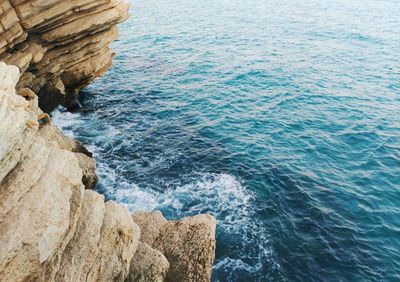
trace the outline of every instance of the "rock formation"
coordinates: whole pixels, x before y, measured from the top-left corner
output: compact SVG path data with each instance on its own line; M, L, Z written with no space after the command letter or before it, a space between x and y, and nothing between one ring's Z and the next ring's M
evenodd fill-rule
M111 64L113 53L108 46L117 35L116 25L127 18L129 3L118 0L0 0L0 266L0 281L210 281L215 250L215 219L208 215L201 215L177 221L167 221L160 212L139 212L131 215L125 207L112 202L104 202L104 197L92 190L97 182L96 165L91 153L79 142L65 136L52 124L50 116L42 111L49 111L60 103L70 107L76 106L74 99L79 90L104 72Z
M155 212L137 212L132 215L133 220L138 224L141 229L141 241L164 254L170 264L170 268L166 276L166 281L209 281L211 277L211 271L214 258L215 248L215 233L216 221L212 216L205 214L200 215L178 221L167 221L158 210Z
M168 221L158 212L138 212L131 215L125 207L112 202L104 202L104 198L96 192L84 188L93 188L87 180L93 178L93 160L81 144L68 138L53 126L50 117L44 114L38 106L38 97L30 90L25 88L18 91L14 88L19 80L19 68L0 63L0 166L0 281L179 281L210 281L215 249L215 219L208 215L200 215L178 221Z
M74 97L80 89L105 72L111 64L113 53L108 46L117 36L117 30L115 25L125 20L128 16L129 3L119 0L0 0L0 60L8 64L18 66L22 75L17 87L19 89L28 87L38 94L40 107L48 112L60 103L70 106L74 106Z

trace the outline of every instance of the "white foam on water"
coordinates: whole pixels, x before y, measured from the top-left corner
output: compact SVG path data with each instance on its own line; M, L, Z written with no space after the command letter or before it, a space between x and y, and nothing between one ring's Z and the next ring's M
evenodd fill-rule
M159 208L163 210L172 210L177 217L203 213L207 212L212 214L218 219L218 228L219 232L229 237L233 236L237 238L235 242L238 243L238 251L235 251L234 257L224 257L217 261L213 269L226 271L239 270L253 273L258 271L264 266L267 261L275 267L279 269L279 265L273 261L272 254L272 247L269 240L268 232L257 217L253 201L254 195L248 190L242 184L238 179L231 175L227 174L204 174L191 183L178 187L169 189L159 197ZM248 259L249 263L243 261L242 258Z
M272 249L267 231L257 217L253 202L254 195L235 177L226 173L216 174L207 173L194 176L185 185L169 188L162 192L151 190L137 185L119 175L117 170L102 162L98 162L97 171L104 194L118 202L127 206L130 211L144 210L149 211L159 209L173 217L178 218L203 213L213 214L218 219L218 232L229 237L233 236L238 248L232 255L234 257L225 256L216 261L214 269L226 272L243 271L254 273L260 270L267 260L279 268L279 265L273 262ZM83 121L79 113L70 113L60 108L53 112L52 117L54 123L58 126L69 136L74 137L73 130L79 127ZM89 148L92 152L96 152L97 148L90 146Z
M254 269L258 270L259 268L252 266L244 262L240 259L232 259L228 257L229 258L225 258L217 262L216 263L214 266L215 269L228 269L232 271L241 270L246 270L250 272L254 272Z
M68 136L73 138L74 134L73 129L78 128L82 121L80 118L80 114L78 113L74 113L68 112L61 106L55 110L51 113L52 119L53 124L54 124L61 129L62 129L63 133Z
M247 192L241 184L235 177L228 174L203 174L196 180L189 184L174 188L168 190L160 196L159 203L160 207L170 206L178 211L184 208L187 213L194 214L205 212L209 212L219 217L219 223L222 228L228 232L234 232L237 225L242 223L249 217L250 209L250 202L253 197L251 193Z
M110 195L119 203L126 205L130 211L145 210L145 211L160 210L175 218L180 218L202 213L211 213L218 219L218 232L229 237L234 236L238 251L233 252L234 257L223 257L216 261L213 269L228 272L234 270L243 271L254 273L260 270L267 261L279 269L279 265L273 262L271 246L268 233L256 217L253 202L253 194L246 189L234 176L227 174L204 174L194 177L188 184L176 187L172 187L162 192L155 191L141 187L124 179L106 164L99 164L98 172L104 187L106 194Z
M121 185L124 186L128 186L130 189L122 189L115 191L115 195L116 201L120 203L124 203L128 208L132 212L137 210L150 211L157 209L158 203L156 194L140 189L136 184Z
M105 192L108 196L113 196L116 202L126 205L131 212L139 210L147 211L151 211L157 208L158 204L157 195L151 191L146 190L141 188L134 183L132 183L118 175L114 169L110 168L107 164L103 163L98 163L97 172L102 183L103 188Z

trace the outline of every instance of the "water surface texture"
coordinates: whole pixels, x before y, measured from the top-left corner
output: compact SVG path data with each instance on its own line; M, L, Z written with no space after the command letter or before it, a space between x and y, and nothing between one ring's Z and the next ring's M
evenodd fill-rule
M61 109L54 113L54 119L65 131L86 144L95 153L100 179L97 189L109 199L126 204L131 211L161 209L168 219L209 212L218 218L216 262L212 281L400 281L400 2L387 0L376 1L366 0L297 1L241 0L139 0L133 2L132 17L121 26L121 36L113 47L117 52L112 69L81 93L83 109L76 113L67 113Z

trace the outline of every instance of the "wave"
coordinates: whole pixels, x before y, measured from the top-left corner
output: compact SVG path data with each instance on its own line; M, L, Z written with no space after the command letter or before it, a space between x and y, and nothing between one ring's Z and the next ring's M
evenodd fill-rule
M80 113L72 113L65 110L66 109L60 106L55 110L51 113L52 120L55 125L62 129L63 133L68 136L73 138L75 137L74 130L76 130L82 122L82 120L78 117L80 117Z
M210 213L218 219L217 239L220 244L217 248L219 255L214 267L214 276L231 277L234 281L234 277L238 272L255 273L261 272L266 267L279 270L279 264L273 260L273 249L269 239L268 230L265 229L255 213L254 195L235 177L228 174L203 173L195 176L190 176L190 180L186 179L187 184L175 187L171 187L157 195L133 185L130 189L120 189L115 192L116 199L120 202L127 203L130 210L147 210L160 209L168 218L179 218L204 213Z

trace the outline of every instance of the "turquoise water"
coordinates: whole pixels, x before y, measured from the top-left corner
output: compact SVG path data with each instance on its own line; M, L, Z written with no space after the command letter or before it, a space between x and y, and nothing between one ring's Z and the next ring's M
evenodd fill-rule
M61 109L54 113L54 120L67 132L85 143L95 153L100 177L98 188L107 198L126 204L132 211L160 209L169 219L208 212L218 217L217 254L213 277L213 281L400 281L400 1L338 0L327 1L207 0L133 1L132 18L121 26L121 37L113 46L117 53L113 66L108 73L86 89L81 95L82 111L68 114Z

